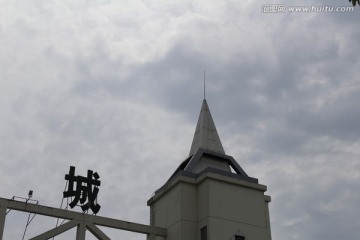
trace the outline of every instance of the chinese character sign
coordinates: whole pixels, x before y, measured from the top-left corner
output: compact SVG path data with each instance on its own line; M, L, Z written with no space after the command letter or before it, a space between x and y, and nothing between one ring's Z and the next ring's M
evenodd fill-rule
M90 208L95 214L99 211L101 207L96 200L99 189L100 184L99 177L98 173L88 170L87 177L79 176L75 176L75 167L71 166L68 174L65 175L65 180L68 180L68 185L67 190L63 192L63 198L73 197L72 202L68 205L73 208L80 202L81 209L85 212Z

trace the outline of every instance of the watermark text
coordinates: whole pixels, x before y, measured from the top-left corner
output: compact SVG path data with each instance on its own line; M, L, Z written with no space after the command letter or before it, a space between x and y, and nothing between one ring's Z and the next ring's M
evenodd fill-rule
M315 5L303 6L290 6L283 4L265 4L261 6L261 11L264 13L276 13L295 12L293 13L300 12L313 12L317 13L322 12L336 12L340 13L353 12L355 7L351 6L333 6L323 5L319 6Z

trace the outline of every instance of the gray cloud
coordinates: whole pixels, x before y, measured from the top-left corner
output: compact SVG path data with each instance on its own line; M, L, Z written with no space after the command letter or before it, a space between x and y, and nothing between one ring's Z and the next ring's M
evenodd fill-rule
M85 4L68 2L40 4L29 1L22 3L9 3L3 8L7 14L0 14L0 73L1 142L0 146L1 180L5 184L1 191L1 197L24 196L29 189L34 189L35 197L42 204L58 207L65 182L63 178L70 165L75 165L79 174L91 169L98 171L102 180L100 200L103 205L102 215L148 224L149 214L146 201L156 189L162 185L181 161L187 157L201 104L203 70L206 69L208 102L226 152L235 157L247 173L266 185L273 200L270 206L273 239L357 239L359 188L359 112L357 107L359 86L357 71L359 48L357 41L360 33L354 20L359 9L352 13L297 13L269 14L261 13L261 5L269 2L211 2L207 4L190 1L167 4L132 1L125 4L112 1L89 1ZM13 213L5 234L10 239L19 238L19 223L24 216ZM348 5L347 1L331 2L297 1L296 4L335 4ZM131 239L143 239L142 235L120 234ZM29 235L43 229L35 222Z

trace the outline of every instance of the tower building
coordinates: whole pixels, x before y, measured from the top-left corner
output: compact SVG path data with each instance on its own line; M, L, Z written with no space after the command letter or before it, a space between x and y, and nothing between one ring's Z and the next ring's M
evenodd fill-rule
M258 183L258 179L248 176L235 159L225 153L206 100L204 98L202 105L189 155L179 166L164 185L156 191L147 203L150 208L150 225L167 229L167 240L271 240L271 234L268 204L271 200L270 196L264 195L268 187Z

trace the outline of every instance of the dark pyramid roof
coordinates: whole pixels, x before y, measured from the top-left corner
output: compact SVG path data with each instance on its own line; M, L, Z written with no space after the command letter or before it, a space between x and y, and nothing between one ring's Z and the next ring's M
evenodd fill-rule
M206 172L214 172L220 174L242 179L252 182L257 183L257 179L249 177L236 161L234 158L225 154L221 141L218 134L212 117L206 100L204 98L198 120L191 147L189 157L183 161L172 175L169 180L178 175L184 175L196 178Z
M221 141L218 134L212 117L206 100L204 98L202 105L197 124L190 151L189 156L193 155L199 148L201 148L225 154Z

